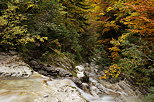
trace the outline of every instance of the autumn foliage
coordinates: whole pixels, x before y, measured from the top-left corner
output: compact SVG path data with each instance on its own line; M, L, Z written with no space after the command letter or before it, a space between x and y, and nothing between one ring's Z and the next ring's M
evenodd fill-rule
M136 85L143 86L147 86L145 85L151 86L153 81L153 66L153 47L154 37L153 39L154 33L154 1L152 0L138 0L134 1L126 0L122 1L110 0L112 1L101 0L106 2L107 3L101 2L98 3L99 9L103 10L97 14L98 19L97 20L99 25L98 29L99 35L98 40L98 44L102 44L105 49L108 53L108 58L112 60L110 64L107 69L104 69L105 74L101 77L99 78L104 79L114 79L119 77L125 77L134 81ZM95 12L94 15L96 14ZM101 16L99 15L102 14Z
M47 59L47 57L51 57L53 55L60 55L67 56L73 59L77 62L87 62L96 61L100 65L100 69L104 71L104 74L101 75L100 79L110 80L110 79L118 81L118 80L125 79L131 80L133 85L143 88L147 89L150 87L154 86L154 68L153 70L154 54L154 36L154 0L0 0L0 45L1 49L14 49L22 51L28 55L30 54L34 57Z

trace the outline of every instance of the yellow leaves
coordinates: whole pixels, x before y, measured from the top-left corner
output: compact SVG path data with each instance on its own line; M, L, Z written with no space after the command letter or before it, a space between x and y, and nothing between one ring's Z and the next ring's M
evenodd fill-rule
M35 42L36 39L42 42L43 42L49 38L46 37L42 37L38 35L33 35L29 34L26 27L28 26L21 23L22 21L27 19L24 15L17 13L16 12L16 8L19 8L16 6L11 5L13 4L9 4L8 7L8 9L4 10L4 12L0 17L0 29L1 31L0 36L2 39L0 42L0 44L4 44L12 46L22 45L26 44L30 42Z
M27 44L29 42L35 42L34 38L26 37L25 38L19 39L18 38L18 42L19 46L21 44Z
M111 51L111 56L109 56L113 59L116 59L120 57L119 52L121 51L118 47L120 46L120 42L117 40L113 39L109 42L115 46L112 47L108 49Z
M112 24L113 24L116 22L114 21L109 22Z
M38 35L31 36L31 34L26 34L28 35L24 35L26 36L20 39L18 39L18 43L21 44L26 44L30 42L35 42L36 38L37 39L42 42L43 42L49 38L45 37L42 37Z
M102 44L107 42L111 40L109 39L106 39L102 40L98 40L97 42L98 44Z
M112 29L119 30L119 28L120 26L116 24L116 21L112 21L110 22L106 20L110 19L111 18L109 18L103 21L102 22L104 29L103 28L103 33L111 30Z
M111 51L119 52L120 50L120 49L116 47L109 48L110 52Z
M100 76L99 79L107 79L106 73L104 76Z
M118 41L122 43L126 41L126 38L131 34L129 33L123 33L118 39Z
M94 10L97 11L98 11L102 8L99 6L95 6Z
M110 31L110 28L104 28L103 31L103 33L106 32Z
M9 11L14 11L19 7L15 6L11 5L13 4L8 4L8 8L7 11L11 12Z
M111 52L111 57L114 59L119 58L117 57L121 57L120 56L118 52Z
M36 7L36 5L34 3L30 2L26 3L28 4L27 9Z
M97 4L93 4L91 5L92 7L90 10L93 12L91 13L96 13L98 15L104 15L104 14L103 10L101 6Z
M102 16L106 14L102 12L97 15L100 15Z
M131 16L137 16L141 15L137 12L133 12L132 14L131 12Z
M101 3L102 0L93 0L94 2L98 4Z
M119 41L112 38L112 40L110 42L111 44L117 47L120 46L120 42Z
M44 42L44 38L42 38L38 39L42 42Z
M1 16L0 17L0 27L5 25L9 22Z
M45 40L48 40L48 37L41 37Z
M14 0L15 3L19 3L21 1L19 0Z
M110 77L111 78L115 78L120 77L118 76L122 73L121 72L122 67L120 67L116 64L114 64L110 66L109 67L107 70L104 70L104 74L105 72L104 76L99 77L99 79L106 79Z
M33 35L32 37L42 42L43 42L49 38L47 37L42 37L39 35Z
M112 10L114 10L114 8L110 7L109 7L105 10L108 12Z
M20 26L14 26L16 27L11 27L13 28L9 30L13 32L12 33L13 35L17 35L20 34L21 35L25 33L26 32L27 32L26 28L25 30L24 27Z

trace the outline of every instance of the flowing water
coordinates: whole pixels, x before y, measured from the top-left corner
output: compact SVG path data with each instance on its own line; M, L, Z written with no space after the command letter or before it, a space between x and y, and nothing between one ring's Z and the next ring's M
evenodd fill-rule
M138 97L135 92L125 81L122 81L118 83L112 84L108 82L106 82L102 80L98 80L98 73L97 68L95 64L87 65L87 67L82 66L84 65L76 66L77 70L78 68L77 75L77 76L80 82L85 76L85 72L88 71L87 76L88 74L89 82L85 83L81 83L83 86L81 88L77 87L75 83L71 80L66 78L64 79L52 79L48 77L43 76L35 72L34 72L32 76L32 71L27 64L22 61L19 56L15 55L9 55L5 53L0 53L0 102L88 102L142 102L140 101L134 101L134 99L138 99ZM15 77L25 77L23 78L13 79ZM2 79L3 78L8 78L8 77L12 79Z
M14 79L4 80L0 80L0 102L34 102L31 100L33 100L39 95L37 94L41 94L42 93L37 93L40 91L45 89L44 85L43 80L47 80L39 76L34 76L32 77L31 77L27 79Z
M113 102L112 99L112 97L108 96L96 97L84 92L84 91L77 87L74 82L69 79L60 79L52 80L48 79L50 78L44 77L38 74L35 74L29 78L25 79L11 79L7 80L1 79L0 82L0 102L86 102L85 99L91 102ZM74 101L68 99L63 99L63 101L55 101L54 97L58 97L56 98L60 100L63 98L61 97L66 98L68 96L64 97L64 96L68 94L71 97L70 98L74 97L78 97L80 96L78 95L82 95L79 97L83 98L83 99L78 99L79 101L74 100ZM72 88L71 91L67 92L60 91L61 90L62 90L66 91L70 89L64 87L68 86ZM75 92L73 93L72 89L73 89L77 90L76 94ZM59 93L57 95L56 90L57 92L59 91ZM51 98L50 96L51 94ZM61 96L60 95L61 93Z

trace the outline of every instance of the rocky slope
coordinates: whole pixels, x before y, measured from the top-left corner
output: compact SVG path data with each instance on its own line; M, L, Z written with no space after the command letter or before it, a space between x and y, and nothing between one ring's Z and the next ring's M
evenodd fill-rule
M30 66L25 63L22 59L16 52L4 53L1 52L0 55L0 98L0 102L86 102L86 101L81 95L79 91L73 86L72 85L73 82L71 80L67 79L56 80L48 77L46 77L33 71L30 67ZM63 74L65 73L67 74L64 70L57 68L54 70Z
M53 65L41 64L34 60L29 61L29 65L25 63L19 55L15 52L12 51L8 53L0 53L0 102L141 102L141 100L139 100L140 92L136 90L133 90L129 84L125 81L121 81L117 83L113 84L103 80L98 80L99 74L100 73L104 73L97 70L98 65L97 67L94 63L89 64L85 64L77 66L73 69L77 71L77 77L74 77L71 72L63 68L54 66ZM34 71L29 67L31 66L35 71Z
M0 77L3 78L1 77L6 78L11 78L15 77L13 78L24 77L30 77L28 76L32 75L33 71L31 70L29 65L27 65L23 60L22 62L22 58L16 53L17 52L11 51L8 53L0 52Z

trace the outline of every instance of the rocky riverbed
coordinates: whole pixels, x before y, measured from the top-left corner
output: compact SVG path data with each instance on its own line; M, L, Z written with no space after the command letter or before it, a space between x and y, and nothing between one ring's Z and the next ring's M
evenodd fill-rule
M72 73L65 69L60 67L58 67L51 65L40 64L33 60L31 61L29 65L27 64L23 61L21 56L20 56L15 52L11 52L7 53L1 52L0 55L0 102L141 102L141 100L139 100L140 92L131 88L131 86L126 82L128 81L121 81L117 83L112 84L109 82L103 80L99 80L98 77L99 77L97 67L94 63L89 64L85 64L77 66L75 68L77 72L77 76L75 78L72 74Z

